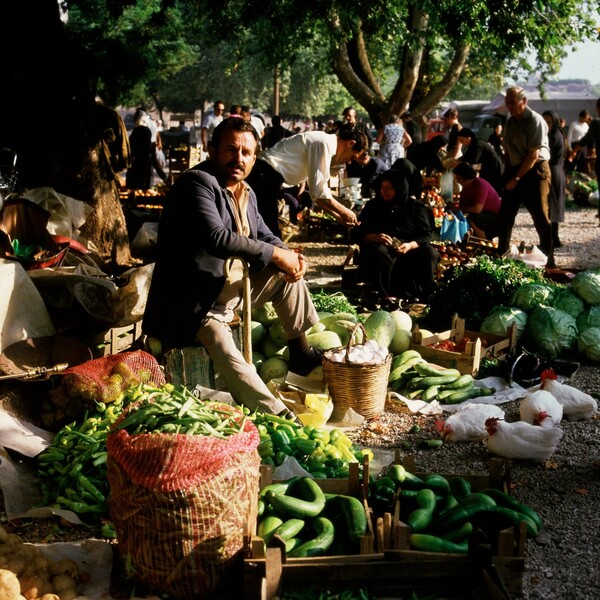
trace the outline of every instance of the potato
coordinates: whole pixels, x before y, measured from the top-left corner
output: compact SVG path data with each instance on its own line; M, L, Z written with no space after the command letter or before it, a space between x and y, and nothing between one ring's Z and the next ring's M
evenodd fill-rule
M20 600L21 597L19 580L15 574L8 570L0 569L0 597L3 600Z
M47 593L49 594L45 594L38 600L62 600L57 594L51 593Z
M0 525L0 543L6 543L8 540L8 533L4 527Z
M71 559L67 558L63 558L55 562L50 562L48 565L48 572L52 575L66 574L75 579L77 579L79 575L79 568L76 562Z
M79 594L75 588L67 588L65 589L60 591L60 600L73 600L78 597Z
M7 562L6 569L11 571L18 576L24 573L27 568L28 564L26 560L22 558L16 553L12 556L11 556Z
M47 577L35 576L23 577L19 578L21 589L21 594L28 600L34 600L42 596L46 593L52 591L52 587Z
M55 576L52 579L52 585L57 593L62 596L62 591L67 589L72 588L76 589L77 583L74 578L67 574L63 573Z
M10 544L11 545L18 545L23 544L23 542L19 535L15 534L8 534L7 537L6 543Z

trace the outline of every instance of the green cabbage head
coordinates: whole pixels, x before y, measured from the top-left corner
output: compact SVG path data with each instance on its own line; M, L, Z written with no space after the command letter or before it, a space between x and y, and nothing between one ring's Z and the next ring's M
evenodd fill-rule
M549 358L556 358L567 355L576 349L578 334L575 317L564 311L546 306L537 306L529 315L523 341L523 345L530 351Z

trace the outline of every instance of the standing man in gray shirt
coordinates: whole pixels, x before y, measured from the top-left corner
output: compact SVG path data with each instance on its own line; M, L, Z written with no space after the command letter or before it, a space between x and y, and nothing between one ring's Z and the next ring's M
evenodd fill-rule
M504 142L506 151L507 165L503 178L504 182L501 211L501 230L498 250L503 254L509 249L516 216L522 204L526 207L531 216L539 238L539 248L547 257L546 268L555 268L551 223L549 218L548 203L551 175L548 163L550 157L547 126L542 116L528 107L525 91L521 87L514 86L507 88L505 102L510 116L506 124Z

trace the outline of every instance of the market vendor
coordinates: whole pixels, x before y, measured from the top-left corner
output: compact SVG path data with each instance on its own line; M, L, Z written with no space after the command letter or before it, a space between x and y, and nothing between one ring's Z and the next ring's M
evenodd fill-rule
M253 169L247 181L256 194L259 211L268 227L275 233L279 232L278 217L278 202L283 186L296 186L306 181L308 191L316 206L334 217L341 224L349 226L356 224L356 213L335 199L329 185L332 162L342 166L357 158L368 146L367 136L351 125L341 125L337 133L327 133L323 131L313 131L302 133L283 139L270 148L260 153Z
M466 216L473 233L479 238L491 240L499 234L499 215L501 204L501 198L491 184L486 180L478 175L477 171L467 162L459 162L454 169L454 176L462 188L460 193L459 208Z
M363 279L376 285L378 289L384 296L402 298L411 302L425 301L433 291L435 268L439 259L437 251L431 244L433 233L429 207L409 196L408 184L403 174L397 170L391 169L378 177L378 192L375 198L367 203L361 212L359 225L350 231L350 240L359 245L358 269Z
M322 362L320 356L308 345L305 332L319 320L303 278L307 265L302 254L289 249L268 229L258 211L255 194L244 181L254 165L258 146L258 136L252 125L242 119L227 118L215 129L209 148L209 159L182 174L170 190L159 224L156 261L143 322L144 333L161 340L164 348L185 347L199 342L204 346L234 399L250 408L276 414L289 412L281 401L273 396L252 365L247 363L234 341L230 325L236 311L242 308L243 273L242 268L231 270L227 279L224 274L224 262L231 257L240 257L248 263L253 308L271 301L283 327L288 341L290 371L305 375Z

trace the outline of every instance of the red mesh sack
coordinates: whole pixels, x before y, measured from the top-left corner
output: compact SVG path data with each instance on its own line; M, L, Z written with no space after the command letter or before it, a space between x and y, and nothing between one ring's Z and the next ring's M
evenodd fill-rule
M225 439L196 435L150 433L131 435L123 429L108 435L108 478L110 486L108 506L117 534L120 552L126 563L132 565L135 577L154 590L182 599L197 600L212 597L215 592L231 584L235 577L231 576L242 550L244 534L256 520L256 502L258 494L260 458L256 450L260 436L253 423L246 420L240 432Z
M96 401L106 404L114 402L127 387L145 382L160 386L165 383L165 376L159 364L151 354L140 350L139 351L125 352L88 361L63 371L60 383L50 394L51 406L50 414L56 425L81 418L87 410L94 409Z

